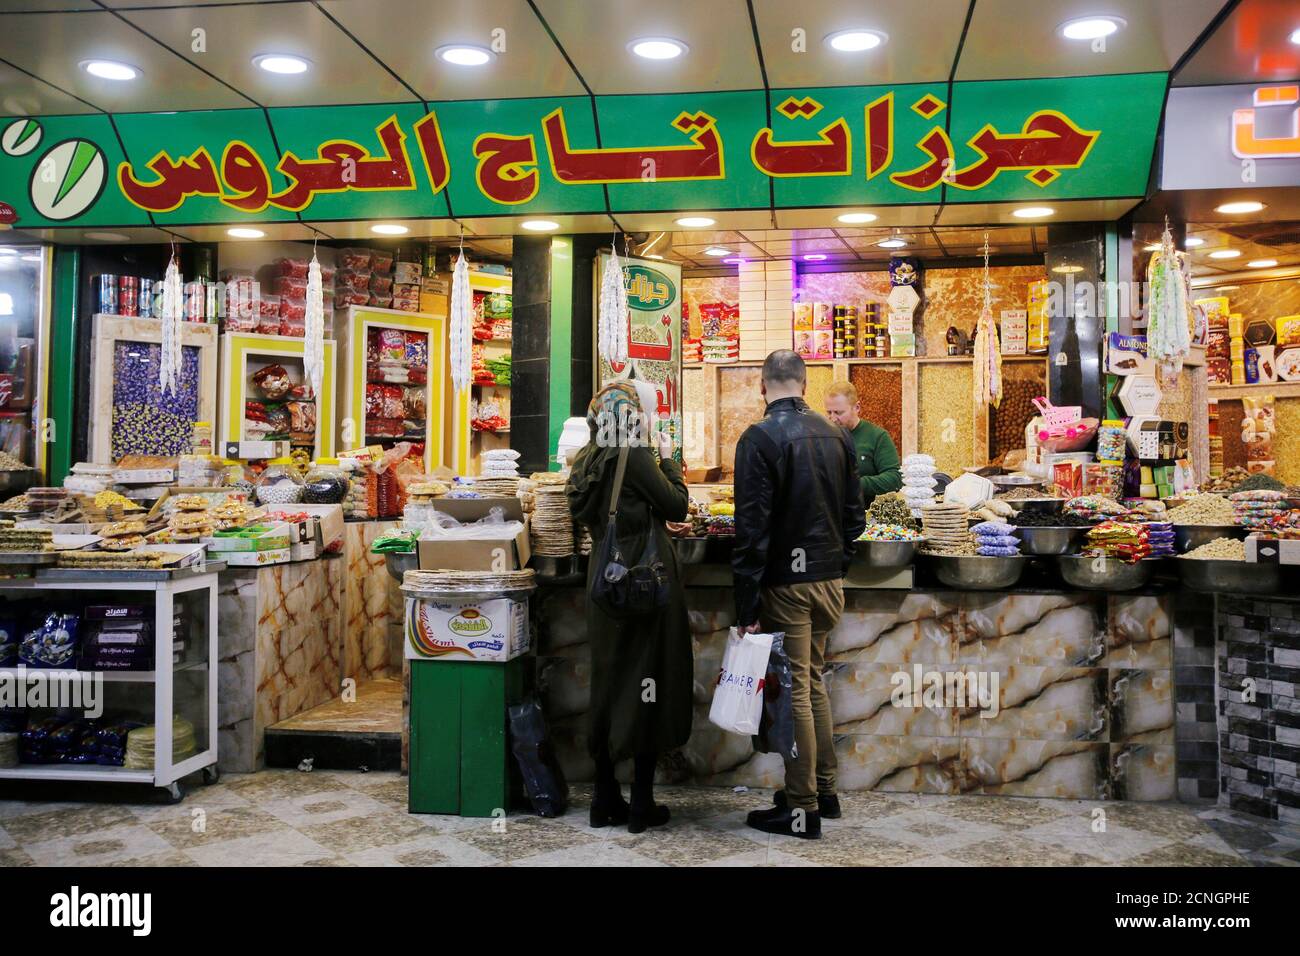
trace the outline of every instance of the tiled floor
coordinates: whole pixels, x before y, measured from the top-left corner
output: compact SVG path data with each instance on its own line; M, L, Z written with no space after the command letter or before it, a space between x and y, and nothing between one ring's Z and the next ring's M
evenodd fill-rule
M770 793L664 787L656 795L674 811L670 826L631 836L622 827L593 830L586 824L590 788L572 787L573 805L566 817L549 820L517 814L499 821L407 814L405 778L393 773L267 771L224 778L217 786L195 788L182 804L173 806L118 802L64 803L0 800L0 866L53 865L473 865L681 866L703 865L1096 866L1186 865L1197 866L1300 865L1300 828L1267 823L1224 810L1175 804L1096 803L1042 799L857 793L843 794L844 818L826 822L822 841L804 841L763 835L744 826L745 811L770 803ZM1104 810L1104 831L1093 810Z

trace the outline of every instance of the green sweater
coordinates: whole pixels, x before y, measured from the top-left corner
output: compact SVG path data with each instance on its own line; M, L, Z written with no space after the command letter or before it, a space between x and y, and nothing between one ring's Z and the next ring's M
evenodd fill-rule
M858 467L865 507L869 507L877 495L901 489L902 485L899 456L893 440L885 430L863 418L850 433L857 449Z

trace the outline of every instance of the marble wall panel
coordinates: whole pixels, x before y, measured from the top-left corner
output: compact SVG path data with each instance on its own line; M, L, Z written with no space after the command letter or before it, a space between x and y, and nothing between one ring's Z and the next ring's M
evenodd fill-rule
M744 430L764 416L765 404L760 391L761 369L754 367L722 367L719 372L719 407L718 418L719 440L719 464L723 471L723 480L730 480L734 473L735 446Z
M395 675L401 665L393 659L388 625L402 621L400 595L395 581L388 575L384 555L371 554L370 547L377 535L397 525L395 521L349 522L345 527L344 554L344 586L342 597L344 623L342 657L343 676L354 678L359 683L376 678Z
M842 788L934 793L999 793L1091 799L1124 792L1132 799L1166 799L1175 793L1172 672L1166 665L1169 628L1166 603L1157 599L1067 593L991 595L962 592L848 591L845 617L830 637L826 678L834 719ZM784 773L779 757L754 753L748 739L720 731L706 719L732 616L730 589L702 588L687 591L695 662L695 722L690 740L667 764L670 778L705 785L779 787ZM587 751L585 703L590 692L580 588L545 595L540 606L553 646L539 661L548 715L561 761L571 780L589 779L592 769ZM914 681L919 666L923 682L932 676L973 693L971 698L893 699L900 674Z

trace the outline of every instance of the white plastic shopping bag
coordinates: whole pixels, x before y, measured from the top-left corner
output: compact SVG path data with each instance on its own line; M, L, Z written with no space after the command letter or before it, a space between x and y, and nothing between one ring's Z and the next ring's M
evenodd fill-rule
M745 633L733 627L730 631L710 711L709 718L712 723L729 732L749 736L758 733L763 706L763 688L773 639L771 634Z

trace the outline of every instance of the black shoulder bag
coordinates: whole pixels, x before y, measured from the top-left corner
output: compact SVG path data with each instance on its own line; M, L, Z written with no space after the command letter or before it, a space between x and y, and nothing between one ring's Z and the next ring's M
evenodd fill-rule
M646 615L666 606L669 599L669 581L663 562L659 559L654 528L649 528L646 545L638 563L630 568L618 544L616 514L630 448L625 445L620 450L610 502L607 529L595 556L598 569L591 586L590 599L605 613L616 618L629 618Z

